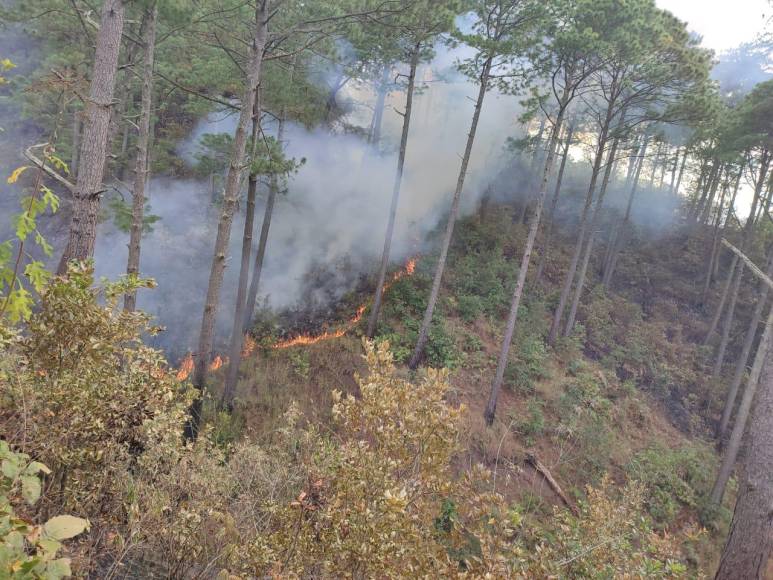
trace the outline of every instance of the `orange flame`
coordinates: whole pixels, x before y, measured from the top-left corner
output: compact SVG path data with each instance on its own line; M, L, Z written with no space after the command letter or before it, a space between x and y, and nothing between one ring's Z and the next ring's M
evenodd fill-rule
M185 358L180 365L178 372L176 377L178 381L185 381L194 369L194 363L193 358L191 353L189 353Z
M244 335L244 342L242 350L242 357L246 357L251 355L257 347L257 344L254 338L248 333Z
M192 354L190 352L181 363L176 375L177 381L183 381L187 379L194 370L194 362ZM219 355L217 355L209 367L209 371L216 371L228 362L228 357L223 358Z
M275 349L282 349L294 346L303 345L309 345L330 339L342 337L355 327L361 321L368 304L363 304L357 310L354 316L342 327L335 331L331 332L327 331L317 335L304 334L293 338L278 342L272 346ZM413 275L415 271L417 258L410 258L403 269L395 273L389 281L384 284L383 292L386 292L392 285L403 277Z

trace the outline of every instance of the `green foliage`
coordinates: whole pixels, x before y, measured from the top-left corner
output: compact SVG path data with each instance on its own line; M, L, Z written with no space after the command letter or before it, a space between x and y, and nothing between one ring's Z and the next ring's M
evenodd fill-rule
M123 293L139 287L153 286L150 280L126 279L94 289L91 267L73 264L66 277L54 279L43 289L38 307L28 321L24 335L2 326L4 339L0 345L0 404L6 421L21 428L11 436L25 443L25 448L53 468L56 475L57 503L90 514L122 513L125 475L131 466L142 460L143 454L153 447L178 446L191 394L168 370L162 353L142 344L142 334L155 332L145 314L124 312L118 304Z
M525 414L516 422L516 428L518 432L529 438L535 437L540 435L544 432L545 426L545 419L543 409L544 405L539 399L533 398L528 402Z
M54 214L59 208L59 198L42 181L42 171L38 171L32 194L21 199L22 212L14 217L15 231L15 238L0 243L0 319L7 316L12 324L29 318L32 313L33 296L31 290L38 293L42 291L49 277L41 261L33 259L25 247L28 237L34 234L34 242L46 256L51 256L53 249L37 228L37 218L48 209ZM67 166L49 149L43 152L46 162L67 172ZM23 173L32 167L23 166L16 169L7 179L7 184L15 184Z
M648 510L658 526L665 527L676 522L682 511L686 508L702 510L708 503L708 497L715 474L717 463L715 454L703 445L695 444L671 449L658 445L640 452L631 460L626 469L630 478L643 484L646 489L645 503Z
M108 206L113 215L113 221L116 227L121 231L125 233L130 233L132 222L132 207L119 196L113 196L108 202ZM161 219L160 215L153 215L149 200L145 200L142 231L144 235L153 231L153 225Z
M683 578L689 570L680 555L682 540L669 536L656 535L641 514L645 496L644 486L632 481L618 494L609 476L604 476L597 487L587 488L587 501L582 504L579 518L566 511L556 511L554 516L559 522L552 540L543 540L536 549L526 577L597 578Z
M532 335L517 343L517 350L514 350L515 357L508 362L505 373L505 384L520 393L533 393L535 389L535 382L548 377L545 365L549 357L547 349L541 336Z
M305 350L293 350L289 356L293 371L301 378L305 380L309 379L310 368L309 353Z
M19 495L28 506L34 506L41 496L41 477L52 473L44 464L31 460L27 454L14 452L6 441L0 440L0 576L9 580L57 580L71 575L70 558L56 557L63 546L62 541L78 536L89 528L89 520L63 515L53 517L42 525L35 525L15 513L14 506Z

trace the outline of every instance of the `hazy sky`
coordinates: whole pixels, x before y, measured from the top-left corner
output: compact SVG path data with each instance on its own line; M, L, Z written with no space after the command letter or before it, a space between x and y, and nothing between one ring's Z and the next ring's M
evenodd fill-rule
M763 15L771 14L771 8L766 0L656 0L657 4L673 13L682 20L687 21L689 29L703 36L704 45L719 52L753 39L762 30L764 21Z

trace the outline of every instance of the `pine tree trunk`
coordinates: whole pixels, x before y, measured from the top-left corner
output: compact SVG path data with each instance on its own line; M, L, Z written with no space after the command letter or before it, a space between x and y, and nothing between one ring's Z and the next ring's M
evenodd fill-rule
M706 275L701 300L701 304L705 304L708 300L708 296L714 276L715 267L715 263L718 259L721 248L721 239L723 231L721 227L724 209L724 204L727 190L724 186L719 204L717 208L713 232L712 241L708 263L706 269Z
M73 135L72 140L72 153L70 167L70 174L73 182L77 181L79 161L80 140L82 127L81 118L81 112L76 109L73 114L73 126L72 131Z
M269 0L263 0L256 5L256 28L251 53L251 60L245 89L242 100L240 114L233 142L230 159L224 190L222 211L219 221L214 251L200 333L198 350L194 371L193 384L201 393L206 385L208 367L213 347L215 321L219 304L221 288L225 271L228 246L233 218L237 205L247 143L247 131L252 120L257 88L260 79L267 33L267 23L269 11ZM186 437L196 439L201 420L201 410L202 400L200 395L192 404L190 421L186 428Z
M749 217L746 222L743 229L741 245L741 251L745 250L747 244L750 240L753 232L757 211L771 159L769 154L766 150L762 156L760 166L759 175L755 185L755 191ZM738 261L737 255L734 255L729 274L718 305L715 313L704 341L704 345L708 344L717 328L726 302L729 294L729 290L731 283L734 278L735 271Z
M484 415L487 425L492 425L495 416L498 399L506 368L520 303L524 288L532 251L538 230L545 197L558 143L567 101L569 97L569 89L565 88L562 97L560 110L552 130L546 158L544 164L540 189L537 197L534 216L531 222L515 288L513 295L496 371ZM571 127L567 136L567 144L571 141Z
M428 339L433 315L437 300L456 221L462 192L483 103L488 86L493 57L489 55L484 63L480 78L480 85L470 128L456 186L454 193L439 257L427 306L418 335L417 341L409 363L410 369L417 369L422 356Z
M724 168L724 165L720 163L717 167L710 189L707 201L703 208L699 221L703 223L708 224L717 191L722 180L722 176Z
M734 318L734 312L744 271L744 266L742 262L736 270L735 278L731 292L730 299L723 324L723 330L712 370L711 376L715 378L720 375L724 361L726 351Z
M604 152L608 138L609 129L613 114L613 108L611 103L608 107L605 120L601 128L589 186L582 211L577 241L556 309L553 318L547 341L549 345L554 345L558 337L563 316L573 284L580 257L583 241L587 231L589 214L591 209L598 177L604 156Z
M681 153L681 149L677 147L674 157L671 173L669 188L669 193L673 195L674 193L674 188L676 181L677 167L678 169L680 155Z
M256 305L258 292L267 245L268 238L276 200L280 188L278 175L271 175L268 193L257 251L256 253L243 322L243 332L247 333L252 323ZM284 110L278 122L277 139L281 148L283 142L285 118Z
M745 373L749 356L754 342L768 296L769 286L761 281L758 299L746 333L741 353L737 361L734 375L725 400L722 416L717 431L717 438L721 441L725 436L727 432L739 389ZM773 254L772 252L767 264L766 273L769 277L773 275Z
M620 252L626 241L634 199L637 192L641 174L641 171L648 144L648 139L646 136L642 142L639 154L640 161L636 168L632 183L624 217L622 221L617 228L617 232L610 243L610 252L608 258L605 262L602 284L608 289L610 287L612 278L619 256Z
M600 191L594 209L589 230L587 243L586 243L580 271L578 277L573 298L566 325L564 329L563 336L568 338L573 330L577 312L583 291L590 259L602 212L603 204L610 179L611 171L620 141L620 134L625 122L626 110L621 110L620 119L617 126L617 130L608 157ZM582 247L582 239L579 245Z
M764 365L769 365L768 359L769 355L773 322L773 309L771 309L768 316L763 334L760 340L752 367L736 416L731 433L720 467L717 478L712 489L710 496L712 503L719 505L722 501L729 479L731 475L740 450L744 433L762 370Z
M568 158L574 131L574 123L571 123L568 128L564 144L561 162L556 181L555 187L548 211L542 248L540 253L539 262L535 278L536 284L540 284L544 273L544 269L547 263L551 246L555 215L560 194L564 173Z
M381 138L381 134L386 98L388 94L388 87L390 68L388 65L384 65L382 72L382 77L378 88L377 97L374 109L374 113L371 132L369 136L369 142L374 145L378 146ZM413 74L415 75L415 70Z
M247 288L250 267L258 175L252 168L248 178L248 186L239 275L232 328L229 344L228 363L222 396L220 403L220 407L232 411L241 359L241 353L244 335L243 326ZM251 135L252 159L255 156L260 125L260 96L256 95L254 105Z
M391 246L399 200L404 168L411 117L416 74L421 52L421 42L415 45L411 56L405 107L398 160L393 189L390 209L374 299L370 314L366 333L369 338L374 337L382 304L383 292L390 255Z
M748 432L748 452L739 485L739 492L728 537L715 578L719 580L760 579L765 578L773 544L773 454L773 359L770 354L769 343L770 326L773 322L769 317L763 354L764 367ZM747 390L752 391L751 382Z
M682 160L678 174L675 186L673 190L674 195L679 195L681 185L688 156L689 151L686 147L682 157Z
M150 128L152 115L153 75L156 32L157 6L155 5L147 12L145 36L143 40L144 48L144 56L141 104L133 193L132 214L127 271L128 276L135 276L139 275L141 241L144 222L145 190L148 175L149 157ZM124 310L129 312L136 309L136 291L125 294L124 303Z
M125 9L123 0L107 0L102 7L89 95L84 116L84 122L79 159L78 181L73 196L72 213L67 244L59 264L58 273L65 274L69 260L83 260L93 257L96 235L96 231L108 143L108 136L123 27Z
M700 176L696 193L696 201L690 213L690 220L693 224L698 222L700 216L703 211L709 192L714 180L718 166L718 162L712 162L710 169L706 167L707 173L703 172Z

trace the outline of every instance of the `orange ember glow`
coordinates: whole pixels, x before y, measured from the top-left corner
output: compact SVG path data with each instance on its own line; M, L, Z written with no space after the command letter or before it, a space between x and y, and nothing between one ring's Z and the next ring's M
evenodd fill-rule
M315 344L326 340L343 337L361 321L368 304L363 304L358 308L353 317L346 322L342 327L334 331L328 331L315 335L304 334L293 338L278 342L273 345L273 349L282 349L294 346ZM394 274L384 285L384 293L396 282L406 276L412 276L415 272L417 258L410 258L404 268ZM190 352L181 363L176 376L178 381L185 381L194 370L194 358ZM251 335L245 334L242 356L246 357L252 354L257 348L257 343ZM217 370L228 362L228 357L224 358L218 355L209 366L210 371Z
M248 333L244 335L244 342L242 350L242 357L246 357L251 355L255 351L257 344L254 338Z
M176 377L178 381L182 381L186 380L193 370L194 366L193 356L190 352L181 363Z
M330 339L342 337L355 327L361 321L368 304L363 304L357 310L354 316L342 327L335 331L327 331L321 334L315 335L304 334L299 336L276 343L273 347L275 349L282 349L294 346L315 344ZM414 274L416 266L417 258L410 258L403 269L395 273L391 279L385 283L383 291L385 292L396 282L402 278Z
M194 362L192 354L189 352L180 365L176 377L178 381L183 381L187 379L194 370ZM223 366L223 364L227 364L228 358L217 355L209 367L209 371L213 371L217 370Z

